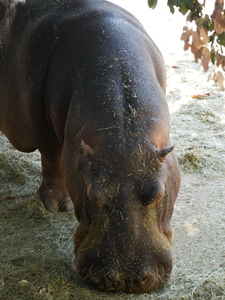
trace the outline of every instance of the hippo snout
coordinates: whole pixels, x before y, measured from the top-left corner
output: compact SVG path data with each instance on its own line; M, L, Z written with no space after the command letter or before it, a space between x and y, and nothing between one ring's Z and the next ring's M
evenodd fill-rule
M163 266L159 266L154 268L150 265L148 266L138 267L134 270L120 271L115 269L109 268L99 269L93 272L93 270L88 272L85 277L86 282L96 287L101 291L113 292L132 293L143 293L150 292L164 285L167 281L169 279L172 268L165 270Z
M158 203L154 203L146 207L139 204L135 197L125 197L128 190L121 188L113 207L100 209L89 227L84 223L81 222L74 237L75 243L76 265L79 274L86 282L102 291L111 292L136 293L145 293L150 292L164 285L169 278L172 270L172 254L171 241L164 233L162 226L159 222Z
M143 293L150 292L164 285L169 279L172 269L172 255L170 251L167 250L160 253L160 256L154 257L154 260L150 260L146 257L139 257L139 260L127 261L125 266L120 258L112 260L107 263L100 258L95 260L96 263L91 264L90 262L89 266L85 263L86 267L81 263L78 267L78 271L82 278L89 284L97 288L101 291L111 292L134 293ZM89 259L90 255L88 255ZM126 261L125 257L124 261Z
M118 289L123 292L139 292L140 290L149 291L147 290L152 290L158 286L160 286L160 280L161 275L156 273L150 266L146 266L141 268L132 274L132 272L130 272L126 274L118 272L120 271L113 270L109 271L106 275L106 280L108 284L111 284L111 288L114 290L118 290Z

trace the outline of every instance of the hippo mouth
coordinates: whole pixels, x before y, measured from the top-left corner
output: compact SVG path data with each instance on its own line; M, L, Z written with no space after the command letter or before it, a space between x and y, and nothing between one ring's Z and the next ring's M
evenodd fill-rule
M77 243L75 248L76 260L76 268L79 274L85 282L93 286L101 291L109 292L130 293L148 293L163 286L169 280L172 269L173 262L172 255L172 251L170 242L165 235L158 230L153 219L145 226L141 226L136 236L132 230L128 232L132 238L126 239L127 235L123 235L119 234L127 229L125 225L122 230L114 224L114 227L110 227L110 223L107 218L101 215L99 219L104 226L96 226L97 222L92 224L91 230L79 241L79 231L75 237Z
M84 280L84 281L98 289L100 291L109 292L132 293L144 293L151 292L161 287L169 280L171 271L166 272L162 267L158 269L153 271L151 267L142 267L138 272L134 272L126 273L118 271L115 269L106 268L97 270L85 269L80 272L79 273Z
M118 268L114 268L100 265L96 262L89 267L85 267L82 263L78 265L77 269L79 274L83 279L87 283L96 288L100 291L109 292L132 293L146 293L151 292L163 286L169 280L172 269L172 257L170 263L166 265L166 266L158 262L153 265L136 266L134 265L130 268L122 270ZM168 259L168 253L167 256Z

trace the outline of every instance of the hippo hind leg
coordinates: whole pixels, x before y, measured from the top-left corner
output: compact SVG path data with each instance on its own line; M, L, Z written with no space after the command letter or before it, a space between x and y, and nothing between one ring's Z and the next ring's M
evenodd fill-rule
M46 147L39 150L41 154L42 162L42 181L40 187L37 192L36 196L43 202L47 210L51 212L55 212L59 210L66 212L72 211L74 209L73 204L68 194L65 184L65 179L62 166L61 165L61 151L60 147L54 146Z

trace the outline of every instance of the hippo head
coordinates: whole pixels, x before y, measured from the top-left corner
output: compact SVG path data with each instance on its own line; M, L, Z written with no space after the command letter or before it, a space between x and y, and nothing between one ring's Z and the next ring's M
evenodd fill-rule
M80 179L79 187L76 193L75 210L80 224L74 236L75 243L76 265L78 272L85 281L101 290L107 291L139 293L151 291L163 285L168 279L172 269L171 234L170 223L175 199L171 195L171 184L167 161L171 160L169 154L173 149L173 147L157 150L148 144L145 148L138 146L125 152L119 151L110 155L109 151L93 147L82 141L81 150L77 170L77 175Z

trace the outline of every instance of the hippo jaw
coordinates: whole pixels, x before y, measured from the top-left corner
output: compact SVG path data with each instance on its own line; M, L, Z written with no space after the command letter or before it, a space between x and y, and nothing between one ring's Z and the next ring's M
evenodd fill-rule
M135 212L131 217L128 223L124 222L121 211L113 215L103 208L98 214L92 224L90 225L89 230L82 228L82 221L75 234L76 256L76 264L77 270L81 277L88 283L102 291L113 292L138 293L143 293L150 292L164 285L169 279L172 268L172 253L170 240L158 229L157 210L157 204L152 204L147 210L137 206L133 208ZM131 222L134 225L130 226Z
M136 271L132 269L129 269L125 272L115 269L109 267L101 268L93 270L91 268L86 270L80 274L87 283L95 287L100 291L110 292L129 293L146 293L151 292L161 287L168 281L170 274L164 274L163 270L158 270L148 266L143 266Z

